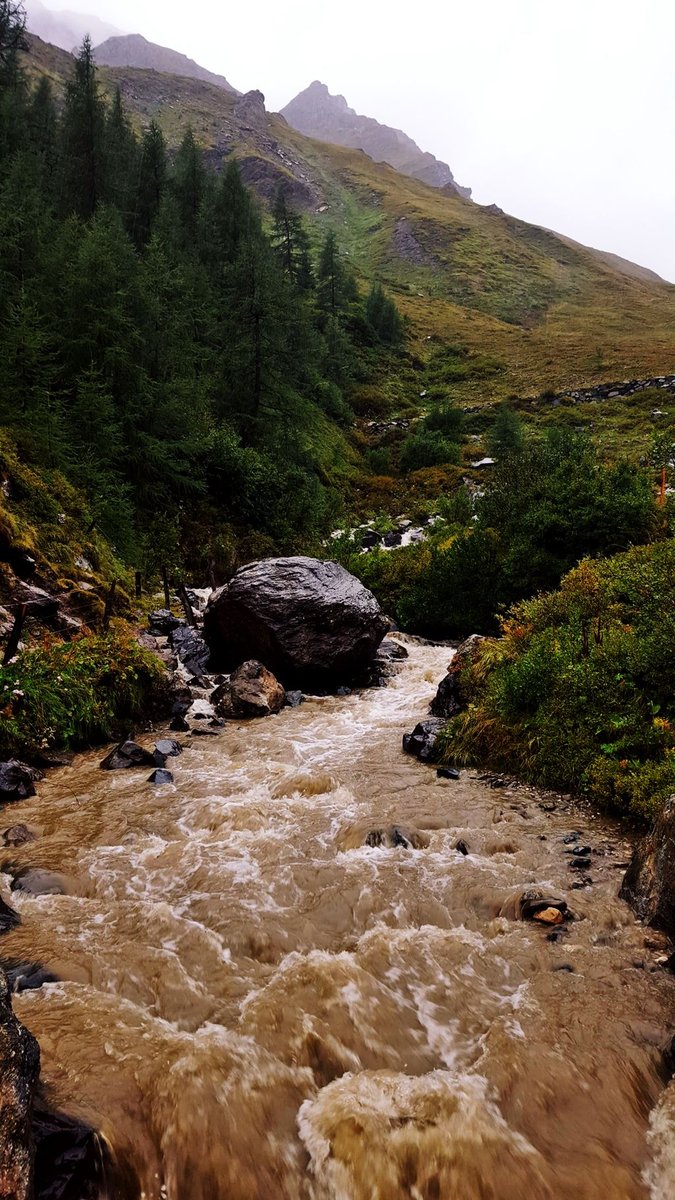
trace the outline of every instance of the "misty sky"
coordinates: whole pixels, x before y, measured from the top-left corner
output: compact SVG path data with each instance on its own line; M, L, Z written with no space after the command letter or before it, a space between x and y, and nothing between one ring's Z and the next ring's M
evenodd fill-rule
M643 264L675 282L675 3L671 0L374 0L310 0L198 1L193 4L168 0L47 0L48 7L93 12L122 28L182 51L244 90L257 87L265 93L268 109L277 110L316 77L344 96L356 110L403 129L423 147L449 163L458 182L471 186L478 203L495 202L509 212Z

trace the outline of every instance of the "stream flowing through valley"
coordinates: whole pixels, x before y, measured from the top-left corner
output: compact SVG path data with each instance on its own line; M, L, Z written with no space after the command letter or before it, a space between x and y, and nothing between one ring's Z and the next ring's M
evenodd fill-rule
M545 1200L671 1200L675 1193L675 1100L666 1085L662 1050L672 1036L674 980L656 964L658 944L617 896L629 847L619 827L525 788L493 787L470 771L454 782L401 753L401 735L423 718L448 661L448 648L410 642L408 658L386 688L316 700L257 722L231 723L216 735L185 737L183 755L169 761L176 784L157 788L146 782L148 770L102 772L100 750L51 775L16 814L38 837L5 858L63 874L66 895L11 895L23 924L2 939L2 955L42 962L60 981L15 996L15 1011L40 1041L44 1077L59 1105L100 1128L121 1171L123 1200ZM577 919L553 928L515 919L522 891L534 887L566 898ZM567 834L592 847L591 885L577 890ZM364 845L370 831L397 825L416 847Z

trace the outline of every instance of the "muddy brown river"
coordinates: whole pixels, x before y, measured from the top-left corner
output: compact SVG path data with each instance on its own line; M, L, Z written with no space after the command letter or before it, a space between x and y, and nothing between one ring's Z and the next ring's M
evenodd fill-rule
M216 736L184 737L184 754L170 762L176 785L153 788L145 771L101 772L99 751L50 776L16 816L34 829L38 840L11 853L14 861L63 873L69 894L11 897L24 923L3 939L2 954L44 962L61 980L15 997L15 1011L40 1040L44 1076L61 1106L99 1126L122 1172L124 1200L519 1200L669 1200L675 1196L675 1098L666 1086L662 1050L672 1036L674 981L657 963L659 942L616 896L629 848L620 829L572 806L515 786L495 788L468 771L455 783L401 753L401 735L423 717L448 660L447 648L409 643L410 656L386 689L309 701L263 721L231 724ZM515 920L518 896L533 886L567 898L577 918L562 928ZM364 845L369 831L396 824L413 833L418 849ZM577 889L567 834L592 847L591 885ZM453 848L461 837L470 854Z

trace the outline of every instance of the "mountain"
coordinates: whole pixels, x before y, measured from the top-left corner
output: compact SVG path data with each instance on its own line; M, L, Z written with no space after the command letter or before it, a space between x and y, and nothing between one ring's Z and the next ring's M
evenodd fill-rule
M130 67L155 71L199 80L210 83L231 93L238 94L236 89L223 77L209 71L179 52L151 43L139 34L112 37L96 47L96 59L99 64L115 67Z
M66 50L70 50L80 45L86 34L90 35L93 45L120 33L118 29L94 15L87 15L77 12L65 11L55 11L46 7L40 0L26 0L27 24L29 31L35 34L45 41Z
M347 103L344 97L331 95L323 83L315 81L280 112L294 129L311 137L348 148L361 149L376 162L385 162L402 173L416 178L433 187L450 189L468 198L472 190L458 186L448 165L438 160L431 154L422 151L413 140L400 130L381 124L374 119L357 114Z
M620 380L665 375L675 371L675 289L641 268L504 213L495 206L470 205L452 189L429 186L357 151L315 140L295 131L283 117L267 112L260 91L239 96L201 80L127 67L100 67L100 85L110 97L118 86L137 130L156 119L174 150L190 125L208 160L217 167L235 154L246 182L267 202L282 184L293 204L304 211L312 238L318 242L329 226L337 230L341 248L366 287L373 279L383 283L408 321L411 350L421 365L436 353L448 357L443 370L455 400L473 405L514 395L533 396L547 388L557 392ZM73 69L73 57L32 37L26 64L30 76L48 75L58 95Z

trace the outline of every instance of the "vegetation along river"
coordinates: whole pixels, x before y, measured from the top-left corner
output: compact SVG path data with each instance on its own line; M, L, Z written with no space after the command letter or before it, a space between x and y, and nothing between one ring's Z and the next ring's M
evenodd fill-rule
M401 753L401 735L422 718L447 665L448 648L410 642L410 656L386 688L308 701L261 722L231 723L215 736L186 738L183 755L172 762L176 785L151 787L143 771L101 772L100 750L51 775L20 813L38 837L16 851L16 862L62 873L67 894L12 897L23 923L3 940L4 955L41 960L60 980L15 997L17 1015L40 1040L45 1078L60 1106L99 1126L122 1173L124 1196L174 1200L440 1200L667 1200L675 1194L675 1099L667 1088L662 1051L672 1033L672 980L657 964L658 945L616 896L629 850L621 830L562 801L510 786L495 788L471 772L451 781ZM522 892L534 886L567 899L576 918L559 927L517 919ZM574 888L573 845L592 846L592 886ZM368 833L395 825L403 830L399 845L367 845Z

